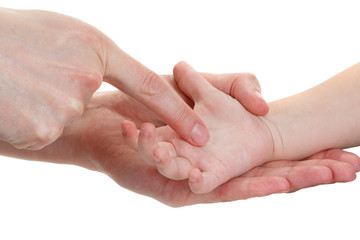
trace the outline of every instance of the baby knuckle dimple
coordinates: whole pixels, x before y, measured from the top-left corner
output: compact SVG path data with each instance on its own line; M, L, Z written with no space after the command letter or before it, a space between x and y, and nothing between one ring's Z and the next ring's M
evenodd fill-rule
M156 94L161 93L164 86L164 84L160 77L154 72L153 71L149 71L145 76L142 81L140 81L138 89L140 93L145 94L143 95L153 96L158 95Z

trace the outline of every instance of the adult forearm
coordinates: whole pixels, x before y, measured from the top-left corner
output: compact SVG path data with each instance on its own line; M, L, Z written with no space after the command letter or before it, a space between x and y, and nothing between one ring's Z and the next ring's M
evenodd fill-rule
M331 148L345 148L360 145L360 62L319 85L302 93L270 103L270 113L266 116L273 124L274 128L278 130L274 135L275 141L275 158L280 159L300 159L319 151Z

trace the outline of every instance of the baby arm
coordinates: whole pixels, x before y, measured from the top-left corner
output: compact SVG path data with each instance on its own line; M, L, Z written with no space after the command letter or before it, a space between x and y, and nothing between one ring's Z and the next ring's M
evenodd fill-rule
M274 128L274 138L276 147L274 156L278 159L300 159L311 154L325 149L334 148L346 148L360 145L360 62L333 77L319 85L299 94L292 96L270 103L270 112L266 115L265 119L270 121L269 126Z

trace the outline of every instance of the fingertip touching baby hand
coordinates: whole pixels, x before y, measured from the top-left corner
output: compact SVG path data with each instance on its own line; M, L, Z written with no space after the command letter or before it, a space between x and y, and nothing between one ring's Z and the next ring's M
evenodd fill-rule
M208 127L211 137L207 145L200 147L194 146L185 141L168 126L156 128L143 125L138 136L138 150L145 161L157 167L161 174L171 179L178 180L188 179L192 192L201 194L209 192L230 179L247 171L251 168L259 165L270 159L272 151L271 138L262 120L246 111L238 101L213 87L198 73L185 63L181 61L174 69L174 77L182 91L195 102L194 110L203 120Z

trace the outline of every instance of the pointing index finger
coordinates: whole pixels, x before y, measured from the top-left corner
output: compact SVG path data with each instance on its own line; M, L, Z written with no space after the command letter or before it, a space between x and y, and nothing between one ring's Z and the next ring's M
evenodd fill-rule
M193 145L201 146L206 144L209 139L209 134L203 122L166 81L121 50L115 44L111 44L107 52L107 57L105 77L105 81L111 84L137 100L146 106L161 118L183 138Z

